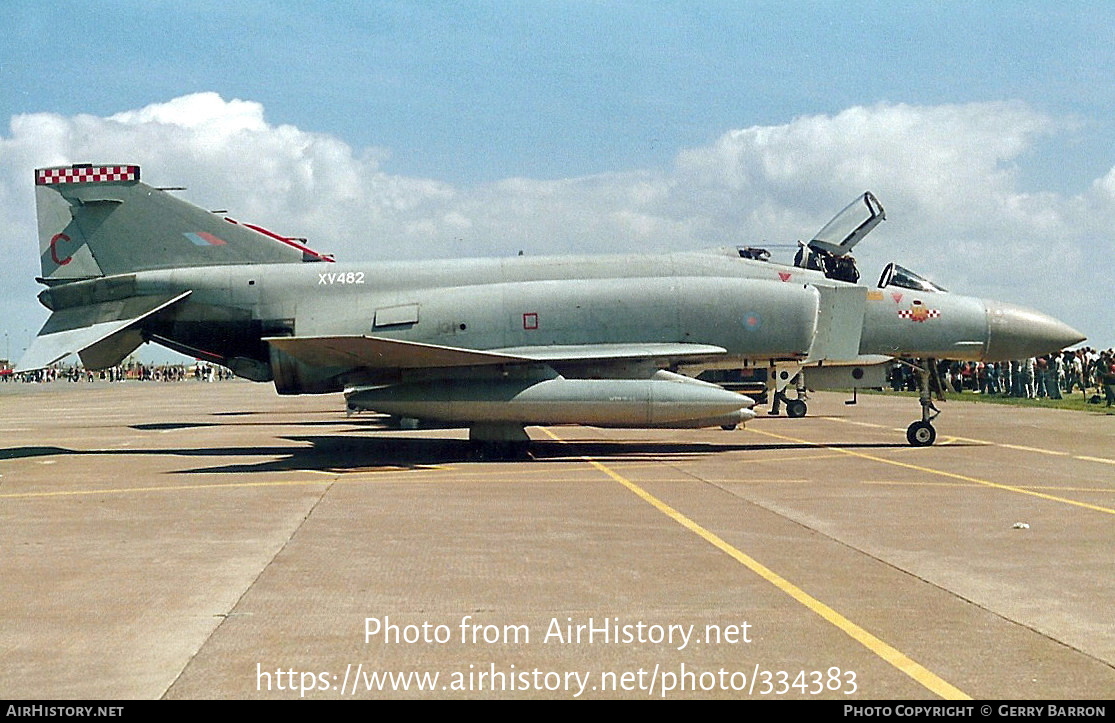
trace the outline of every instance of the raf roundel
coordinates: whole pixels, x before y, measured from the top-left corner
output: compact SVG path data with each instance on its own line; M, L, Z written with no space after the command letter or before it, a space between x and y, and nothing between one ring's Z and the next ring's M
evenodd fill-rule
M762 327L762 320L759 314L754 312L746 312L743 316L743 326L746 331L756 331Z

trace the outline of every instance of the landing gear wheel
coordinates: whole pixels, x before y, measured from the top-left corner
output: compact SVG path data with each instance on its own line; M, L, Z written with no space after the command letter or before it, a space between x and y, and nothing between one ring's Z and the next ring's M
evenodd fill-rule
M805 401L800 399L793 399L786 402L786 412L788 417L793 418L801 418L807 415L807 405Z
M920 447L929 446L933 444L936 438L936 430L928 421L919 421L911 424L907 430L907 440L911 446Z

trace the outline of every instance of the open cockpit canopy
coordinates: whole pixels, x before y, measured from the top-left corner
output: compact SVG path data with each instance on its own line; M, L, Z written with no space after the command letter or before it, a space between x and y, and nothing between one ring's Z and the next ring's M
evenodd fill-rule
M825 252L834 256L844 256L877 225L885 219L885 210L871 192L865 192L842 210L819 231L815 235L808 245L811 249Z

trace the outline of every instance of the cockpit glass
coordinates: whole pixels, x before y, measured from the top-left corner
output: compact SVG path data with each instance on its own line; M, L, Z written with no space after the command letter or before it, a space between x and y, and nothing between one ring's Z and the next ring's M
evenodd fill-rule
M847 239L856 229L864 223L865 217L869 217L864 208L864 201L859 197L847 206L824 226L821 230L816 233L813 240L822 241L835 246Z
M832 219L814 236L809 245L814 248L819 248L831 254L839 256L847 253L868 233L880 222L885 219L885 212L875 197L869 192L865 192L862 196L853 201Z
M879 288L885 288L893 286L918 291L947 293L946 289L895 263L891 263L884 269L879 282Z

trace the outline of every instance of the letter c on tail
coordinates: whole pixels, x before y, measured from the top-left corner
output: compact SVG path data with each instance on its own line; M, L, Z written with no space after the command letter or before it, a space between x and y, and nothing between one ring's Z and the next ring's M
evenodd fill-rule
M58 266L63 266L69 263L72 259L72 255L68 255L62 259L59 258L56 247L58 242L63 241L68 242L72 240L66 235L62 233L58 233L51 238L50 243L50 251L52 259Z

